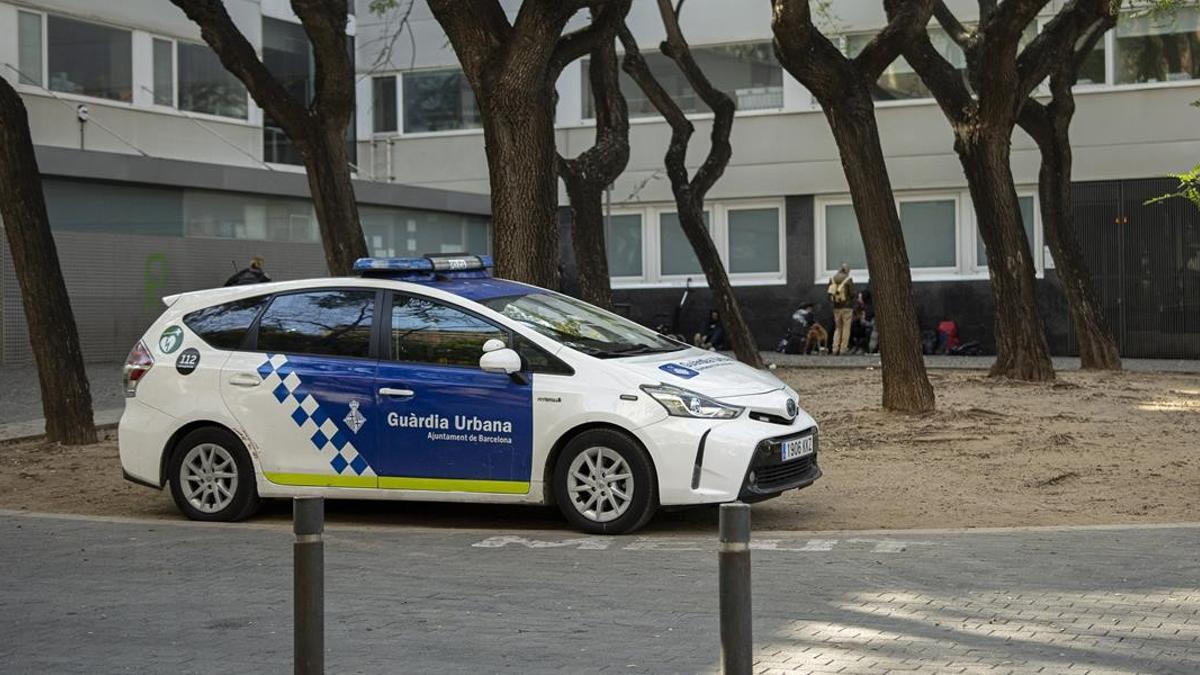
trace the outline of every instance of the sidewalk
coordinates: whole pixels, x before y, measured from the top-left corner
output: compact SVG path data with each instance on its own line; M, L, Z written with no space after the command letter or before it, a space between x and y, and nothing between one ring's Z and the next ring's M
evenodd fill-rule
M42 417L41 394L36 368L32 364L25 366L0 366L0 427L0 441L44 434L45 423ZM124 406L124 395L122 389L122 363L93 363L86 366L93 403L95 424L99 425L114 424L118 421Z

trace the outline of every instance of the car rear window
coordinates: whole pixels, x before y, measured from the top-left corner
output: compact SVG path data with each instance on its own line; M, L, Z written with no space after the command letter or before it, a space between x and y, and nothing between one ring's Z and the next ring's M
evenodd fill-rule
M209 345L221 349L237 349L241 347L247 331L268 300L270 296L256 296L209 307L185 315L183 322Z

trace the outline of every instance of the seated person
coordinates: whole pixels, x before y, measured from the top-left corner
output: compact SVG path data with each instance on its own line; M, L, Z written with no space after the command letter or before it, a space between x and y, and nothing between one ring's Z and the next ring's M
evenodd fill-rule
M705 349L718 351L727 349L723 326L719 317L719 313L715 310L711 310L708 321L702 331L694 335L693 344L698 347Z

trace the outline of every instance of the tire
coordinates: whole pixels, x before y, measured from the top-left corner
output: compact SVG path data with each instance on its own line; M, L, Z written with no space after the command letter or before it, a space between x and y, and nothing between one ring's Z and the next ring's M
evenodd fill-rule
M227 429L216 427L204 427L190 432L177 443L170 458L168 477L172 496L179 510L191 520L231 522L242 520L254 514L261 504L257 491L255 470L245 447L238 437Z
M641 446L627 435L613 429L596 429L583 432L567 443L556 462L553 478L553 489L556 503L567 520L578 529L591 534L627 534L645 526L658 507L657 482L651 460ZM590 483L598 461L603 468L597 471L607 480L598 484Z

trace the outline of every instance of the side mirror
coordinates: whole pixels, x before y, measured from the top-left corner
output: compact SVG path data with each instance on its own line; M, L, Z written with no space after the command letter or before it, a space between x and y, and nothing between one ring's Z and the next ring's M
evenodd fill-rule
M502 346L498 349L487 351L487 345L484 346L485 352L480 359L479 364L481 369L486 372L497 373L512 375L520 372L522 365L521 358L516 351Z

